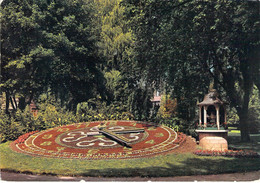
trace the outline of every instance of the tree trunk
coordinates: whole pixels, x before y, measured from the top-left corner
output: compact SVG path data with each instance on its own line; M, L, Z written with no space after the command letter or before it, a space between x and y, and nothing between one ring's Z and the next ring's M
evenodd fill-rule
M249 132L248 123L248 108L244 108L242 109L238 112L238 113L240 124L240 125L241 141L244 142L249 142L250 140Z
M10 96L8 91L6 91L6 104L5 113L8 114L9 114L9 100Z
M241 142L249 142L250 140L248 124L248 110L250 97L251 87L250 82L246 83L245 84L244 95L242 103L242 107L237 109L240 122Z
M22 110L24 110L26 106L25 97L20 97L19 100L18 108Z

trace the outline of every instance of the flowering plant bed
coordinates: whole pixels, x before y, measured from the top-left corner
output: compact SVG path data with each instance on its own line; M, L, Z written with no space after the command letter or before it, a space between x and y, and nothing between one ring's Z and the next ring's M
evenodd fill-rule
M35 156L39 156L61 158L85 159L87 160L110 159L123 159L145 157L171 152L180 146L185 142L186 136L182 133L176 133L174 130L164 126L157 126L152 123L136 121L97 121L91 122L81 123L58 127L39 132L31 132L20 137L10 145L12 149L17 152L24 153ZM125 139L130 142L131 147L125 146L99 132L99 126L102 124L105 130L128 131L132 131L135 129L144 129L144 132L130 133L124 133L120 134L121 138Z
M237 151L233 150L219 151L201 150L198 150L193 153L200 156L222 156L229 157L246 158L259 158L260 156L257 152L246 150L235 150Z
M29 132L20 136L19 138L14 141L15 144L19 144L24 143L27 138L33 134L38 132L40 131L31 131L33 132Z
M186 139L186 135L185 134L181 132L177 132L177 137L175 141L174 142L175 144L179 144L180 145L184 143Z

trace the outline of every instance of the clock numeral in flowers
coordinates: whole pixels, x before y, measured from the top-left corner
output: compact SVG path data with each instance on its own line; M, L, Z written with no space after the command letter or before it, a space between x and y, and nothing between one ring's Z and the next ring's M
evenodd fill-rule
M87 152L89 154L94 154L99 152L100 151L96 149L92 149Z
M76 146L81 147L85 147L94 146L97 141L98 143L98 145L101 146L113 146L117 144L117 142L110 140L106 140L102 138L96 138L98 139L88 140L82 141L77 143Z
M65 149L65 147L57 147L58 152L59 152Z
M138 140L140 137L138 135L141 133L131 133L129 137L129 140L132 141Z
M69 128L60 128L56 131L59 132L64 132L69 131Z
M63 138L62 141L65 142L71 142L78 141L83 138L87 137L87 134L82 131L77 131L79 132L73 132L66 134L70 137ZM75 136L79 133L81 136L77 138Z
M158 137L163 137L165 135L162 133L157 133L153 136Z
M50 139L52 136L52 134L46 134L41 138L44 139Z
M146 141L145 143L154 144L155 143L154 140L148 140L150 141Z
M50 141L46 141L40 144L42 146L48 146L52 144L52 142Z

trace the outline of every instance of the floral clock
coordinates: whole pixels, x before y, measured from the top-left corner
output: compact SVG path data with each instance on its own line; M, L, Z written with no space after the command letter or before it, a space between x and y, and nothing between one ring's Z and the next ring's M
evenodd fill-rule
M11 144L11 148L15 151L35 156L40 156L56 158L73 158L90 160L103 159L115 159L136 158L156 155L172 151L179 146L179 139L178 135L174 130L164 126L157 126L153 123L133 121L97 121L95 122L91 122L81 123L58 127L39 132L34 133L22 140L15 141ZM109 133L108 135L101 133L100 126L102 126L102 131L109 132L115 132L119 134L114 136L119 137L119 141L114 138ZM120 142L120 138L128 142L128 146ZM136 131L136 129L142 129L142 131Z

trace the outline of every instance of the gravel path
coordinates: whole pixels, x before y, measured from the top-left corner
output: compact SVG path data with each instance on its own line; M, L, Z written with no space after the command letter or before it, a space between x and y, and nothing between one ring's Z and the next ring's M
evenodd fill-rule
M121 181L119 182L126 181L179 181L247 181L260 182L260 170L258 171L243 173L222 174L216 175L208 175L186 176L182 176L159 178L146 178L138 177L118 178L114 178L92 177L67 177L63 176L57 177L59 176L43 175L32 175L19 173L5 172L1 172L1 180L8 181L82 181L80 180L89 181L95 181L93 182L102 181Z

